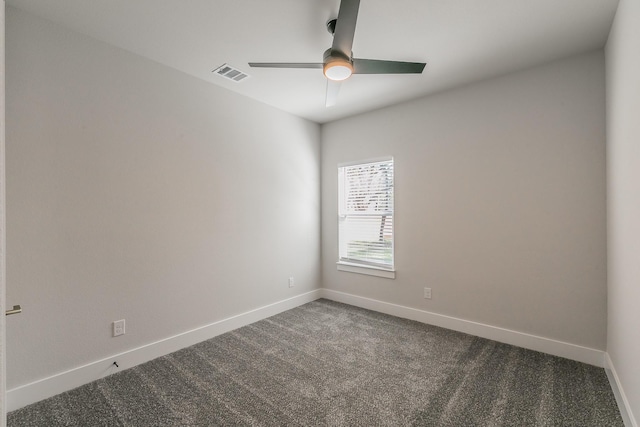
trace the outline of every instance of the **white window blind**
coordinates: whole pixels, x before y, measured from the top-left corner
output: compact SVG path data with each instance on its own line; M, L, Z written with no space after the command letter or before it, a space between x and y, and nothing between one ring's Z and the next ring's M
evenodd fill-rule
M394 178L393 159L339 167L338 173L339 189L339 262L344 262L393 270L394 266L393 221L393 200Z

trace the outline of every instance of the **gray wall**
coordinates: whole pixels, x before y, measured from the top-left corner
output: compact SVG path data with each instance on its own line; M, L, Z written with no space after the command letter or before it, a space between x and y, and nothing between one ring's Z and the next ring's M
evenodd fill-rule
M640 80L640 2L633 0L621 0L606 49L607 90L608 226L608 247L609 253L608 274L608 331L607 350L636 421L640 421L640 312L638 308L640 303Z
M9 388L149 343L320 287L319 126L57 26L8 7L7 22L7 220L7 299L23 304L24 312L7 330ZM111 321L123 318L127 321L127 335L111 338ZM295 276L296 287L288 288L288 276Z
M604 55L598 51L325 125L322 129L322 278L326 288L603 350L606 342L605 97ZM392 155L395 159L396 280L337 271L337 164L344 162ZM433 289L433 300L425 300L422 296L425 285Z

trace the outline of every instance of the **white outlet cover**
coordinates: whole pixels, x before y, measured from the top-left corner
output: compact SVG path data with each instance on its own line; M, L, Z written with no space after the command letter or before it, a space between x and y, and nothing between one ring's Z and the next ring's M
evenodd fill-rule
M122 335L126 334L125 333L125 321L126 320L123 319L116 321L113 322L113 335L114 337Z

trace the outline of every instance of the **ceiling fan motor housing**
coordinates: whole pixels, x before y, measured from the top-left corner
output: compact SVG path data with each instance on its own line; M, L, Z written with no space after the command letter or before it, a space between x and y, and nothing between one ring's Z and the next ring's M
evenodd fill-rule
M326 64L327 62L334 61L344 61L348 62L352 64L353 62L351 58L339 51L329 48L324 52L323 57L323 63Z

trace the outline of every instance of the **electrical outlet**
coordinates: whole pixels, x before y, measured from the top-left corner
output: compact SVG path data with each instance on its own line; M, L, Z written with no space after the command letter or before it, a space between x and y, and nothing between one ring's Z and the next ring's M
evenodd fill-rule
M113 335L114 337L122 335L126 334L125 333L125 319L120 319L122 320L114 321L113 324Z
M424 298L427 299L431 299L431 288L424 287Z
M294 277L289 277L288 282L290 288L294 287Z

